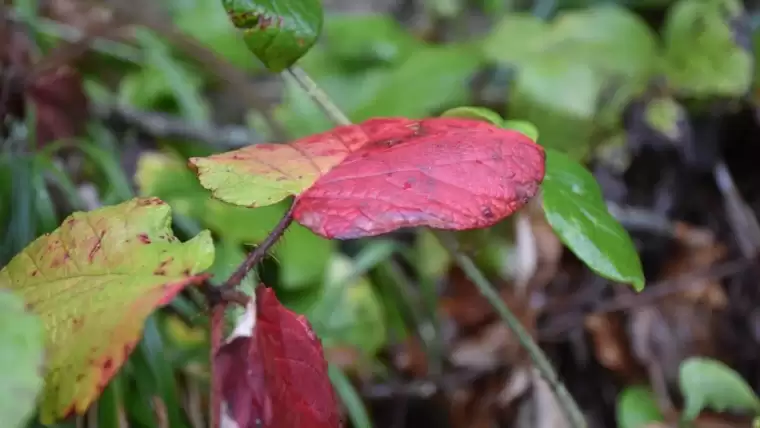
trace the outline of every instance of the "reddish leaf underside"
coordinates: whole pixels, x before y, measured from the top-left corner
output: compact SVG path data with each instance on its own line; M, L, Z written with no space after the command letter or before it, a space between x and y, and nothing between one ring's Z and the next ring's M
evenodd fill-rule
M294 216L298 222L325 238L347 239L383 234L403 227L428 226L433 228L461 230L491 226L518 210L536 193L544 175L545 155L543 149L526 136L518 132L499 128L483 122L466 119L441 118L407 122L391 136L370 141L320 178L296 200Z
M296 220L316 233L327 238L347 239L382 234L403 227L423 226L459 230L490 226L516 211L535 195L544 175L545 154L542 148L521 132L504 129L478 120L446 117L415 120L400 118L375 118L357 125L343 126L287 144L262 144L206 158L192 158L191 163L197 170L201 183L218 198L233 204L251 206L269 205L292 195L297 196L294 214Z
M282 306L271 289L261 286L256 289L256 321L252 337L238 337L222 347L215 357L215 375L221 377L224 404L229 417L235 421L239 428L337 428L342 425L335 395L330 382L321 344L304 316L298 315Z
M169 206L156 198L139 199L85 213L76 213L67 218L57 230L34 241L0 271L0 287L14 290L24 301L28 309L41 317L45 326L47 358L45 381L40 412L42 423L48 423L72 413L83 413L122 365L140 337L145 319L156 307L166 304L185 286L202 281L208 276L199 274L213 263L213 243L207 230L188 242L181 243L172 235L170 224L171 215Z

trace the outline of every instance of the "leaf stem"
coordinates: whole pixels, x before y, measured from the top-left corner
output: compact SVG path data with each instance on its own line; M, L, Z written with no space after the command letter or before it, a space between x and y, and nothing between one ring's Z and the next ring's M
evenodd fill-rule
M230 291L237 287L245 277L266 255L282 236L293 220L293 210L295 205L293 204L283 216L278 223L264 240L251 252L248 255L244 261L221 287L223 293Z
M329 118L335 123L339 125L351 125L351 121L333 101L303 69L297 66L293 66L287 70L290 76L292 76L299 85L318 105Z
M559 403L568 418L570 425L574 428L586 428L585 417L574 399L561 381L548 358L500 297L495 288L476 265L469 256L459 251L456 239L449 233L439 232L435 235L464 272L473 282L488 301L497 311L504 322L516 336L521 345L528 353L536 368L542 376L549 384ZM292 67L289 72L307 94L318 104L331 120L340 125L347 125L351 123L348 118L330 98L308 75L304 70L297 67Z
M483 295L496 310L504 322L516 336L522 346L528 353L538 371L548 383L569 420L571 427L582 428L586 427L585 417L575 401L560 379L547 357L523 326L514 314L503 301L495 288L476 265L470 257L460 251L455 237L450 233L438 231L434 234L445 249L453 256L457 264Z

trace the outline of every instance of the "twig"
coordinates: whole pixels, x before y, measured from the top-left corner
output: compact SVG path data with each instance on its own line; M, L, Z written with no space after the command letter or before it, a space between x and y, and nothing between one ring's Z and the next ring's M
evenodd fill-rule
M344 114L340 108L336 106L330 98L306 72L299 67L295 66L287 70L288 74L294 78L301 87L319 106L330 119L335 123L339 125L351 125L350 119Z
M210 405L210 427L220 427L221 421L222 387L221 382L221 378L214 373L216 366L213 362L223 342L223 335L224 317L226 306L225 302L217 302L212 308L211 316L210 337L210 348L211 384Z
M494 288L475 264L470 258L458 250L456 241L451 234L435 233L441 243L454 258L459 266L476 285L480 291L497 311L506 324L516 336L520 343L526 350L538 370L550 386L567 416L571 427L576 428L586 428L585 417L576 403L559 378L547 357L514 315L504 303ZM347 125L351 123L349 119L302 69L295 67L289 69L289 73L310 96L336 124Z
M436 236L441 244L454 258L458 265L470 280L474 283L481 293L497 311L504 322L516 336L521 345L528 353L537 369L550 386L567 417L571 426L578 428L586 427L585 417L565 386L560 380L551 363L538 345L503 301L494 287L475 264L470 257L459 251L456 239L449 233L437 232Z
M261 244L258 245L254 251L250 252L244 261L221 287L223 292L231 290L238 286L253 267L257 265L266 255L272 247L281 237L293 220L293 204L274 228Z

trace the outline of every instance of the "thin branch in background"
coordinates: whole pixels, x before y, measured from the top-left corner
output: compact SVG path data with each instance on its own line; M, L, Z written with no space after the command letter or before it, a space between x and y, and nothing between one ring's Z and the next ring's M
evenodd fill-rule
M506 324L516 336L521 345L528 353L537 369L550 386L557 399L558 403L564 411L571 426L575 428L586 428L586 424L584 415L573 398L560 380L549 360L520 322L501 299L495 288L486 278L480 270L470 258L458 250L456 239L450 234L440 232L435 235L464 272L475 284L481 293L497 311ZM287 71L337 125L347 125L351 123L347 116L340 110L326 93L300 68L294 67Z
M571 426L578 428L586 427L585 417L575 401L560 379L549 360L528 332L503 301L495 288L475 264L469 256L459 251L457 242L453 234L445 232L436 232L436 236L441 244L454 258L457 264L471 281L475 284L479 291L497 311L500 317L515 335L523 348L527 351L536 368L547 382L556 396L558 403L563 409Z

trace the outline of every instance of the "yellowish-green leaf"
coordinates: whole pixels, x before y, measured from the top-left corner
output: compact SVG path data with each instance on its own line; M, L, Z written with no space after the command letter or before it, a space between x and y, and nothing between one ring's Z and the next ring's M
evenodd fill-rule
M43 385L42 372L44 348L42 324L38 316L29 313L25 308L22 300L7 290L0 290L0 360L0 419L7 428L19 428L25 426L35 407L37 396Z
M0 273L0 288L11 288L22 298L29 309L40 316L44 324L47 354L47 368L40 412L44 424L74 412L81 413L96 399L109 380L119 369L140 337L145 319L154 309L167 303L187 285L200 282L207 276L201 274L213 263L214 249L209 231L204 231L188 242L180 243L171 231L171 213L168 205L156 198L136 198L118 205L106 207L86 213L72 213L54 233L38 238L12 260Z
M166 201L179 211L196 219L230 244L243 248L241 244L252 245L260 243L276 225L287 209L285 202L253 209L229 204L212 198L210 192L202 187L194 175L179 158L159 153L149 153L140 156L136 178L142 195L159 197ZM299 224L293 224L288 228L283 237L273 248L273 254L279 264L279 280L281 285L287 289L294 290L317 284L322 278L328 262L334 252L335 242L320 237ZM242 255L237 263L227 262L229 271L221 276L227 277L242 259ZM215 270L215 276L224 272ZM232 253L225 250L224 255Z

